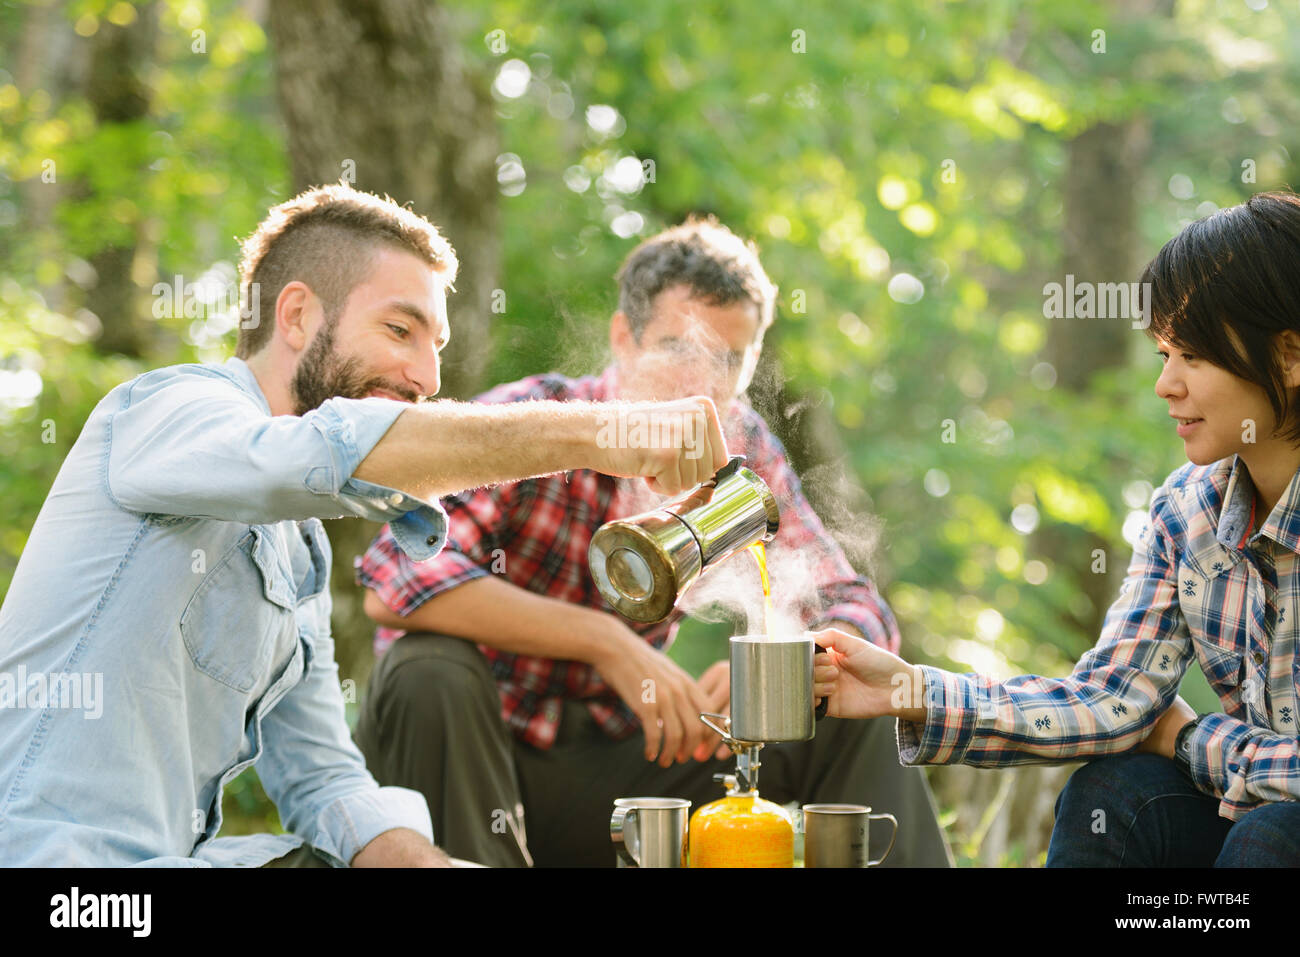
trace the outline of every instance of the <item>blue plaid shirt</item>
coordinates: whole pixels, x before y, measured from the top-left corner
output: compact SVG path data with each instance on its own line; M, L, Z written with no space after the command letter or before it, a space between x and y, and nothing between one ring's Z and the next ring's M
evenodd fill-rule
M1260 804L1300 799L1300 753L1296 732L1300 663L1297 659L1295 621L1300 609L1300 472L1258 530L1255 526L1255 490L1247 469L1236 457L1205 466L1186 465L1173 473L1156 493L1118 598L1108 612L1099 641L1064 679L1022 676L999 682L976 674L957 675L923 665L925 723L898 721L898 749L903 764L965 764L987 767L1081 759L1130 751L1146 738L1175 697L1186 669L1194 655L1225 709L1202 719L1191 737L1191 769L1197 788L1220 799L1219 816L1235 821Z

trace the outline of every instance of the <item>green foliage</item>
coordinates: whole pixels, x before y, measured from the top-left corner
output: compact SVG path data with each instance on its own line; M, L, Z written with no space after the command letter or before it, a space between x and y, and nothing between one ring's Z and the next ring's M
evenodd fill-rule
M600 365L618 262L637 240L695 210L709 211L760 241L766 267L782 289L779 320L769 337L796 392L831 409L856 474L886 521L887 551L876 559L912 655L957 670L1062 674L1097 638L1081 576L1092 575L1092 535L1104 540L1108 576L1121 575L1132 548L1123 524L1183 457L1152 387L1159 365L1143 335L1082 396L1054 386L1055 373L1041 366L1048 330L1041 286L1060 274L1064 161L1068 137L1094 123L1147 115L1153 124L1151 163L1140 187L1142 246L1152 254L1184 221L1286 181L1282 128L1272 118L1293 111L1286 48L1297 37L1297 18L1274 10L1222 12L1183 2L1171 17L1132 18L1115 5L887 3L851 6L770 1L758 17L736 17L712 3L660 3L631 17L610 4L501 2L457 8L468 51L488 70L515 59L528 64L532 80L521 97L497 97L505 148L528 173L524 191L504 198L508 313L495 325L492 378L503 381L547 367L587 373ZM621 188L614 167L625 157L654 167L654 180ZM1011 526L1015 506L1028 506L1059 551ZM889 279L905 271L924 286L919 302L890 296ZM1244 133L1260 166L1257 184L1241 183L1238 156ZM619 111L608 133L586 121L587 109L603 104ZM1168 181L1179 172L1197 185L1192 198L1175 197ZM610 238L630 211L645 223L633 236ZM940 441L947 420L955 424L956 442ZM486 41L503 30L508 51ZM1192 98L1198 110L1170 109Z
M1142 249L1151 254L1187 220L1294 179L1287 138L1297 125L1296 68L1300 24L1293 12L1181 0L1170 13L1136 19L1119 3L892 1L855 4L770 0L743 13L718 0L652 3L448 3L470 65L490 79L510 59L526 62L531 78L521 96L495 96L504 147L525 169L524 189L502 184L505 314L493 316L491 382L552 368L584 374L602 366L617 265L638 240L692 211L708 211L759 241L768 271L781 288L779 320L768 337L795 394L830 411L848 451L848 466L887 525L876 571L903 626L907 654L952 669L1062 674L1098 636L1081 625L1099 612L1084 595L1094 537L1104 541L1109 575L1121 574L1130 549L1123 523L1183 458L1152 387L1158 367L1143 336L1080 396L1058 387L1043 361L1050 320L1043 318L1043 282L1059 279L1068 138L1095 123L1147 118L1152 148L1138 191ZM44 496L94 402L113 385L155 364L223 358L233 348L232 318L215 307L153 319L142 296L148 355L138 362L96 352L92 257L114 244L134 243L140 288L208 274L228 283L242 237L289 187L265 30L234 0L163 1L148 116L129 124L97 124L83 91L24 90L0 67L0 500L0 593L7 585ZM85 0L56 7L81 37L134 15L131 4ZM722 655L719 634L687 632L674 655L695 672ZM0 64L14 64L27 8L0 4ZM259 792L241 778L229 795L257 825ZM1184 689L1197 709L1215 706L1204 679L1193 674ZM1016 507L1038 523L1031 535L1010 524ZM58 185L40 181L47 159L57 160ZM896 287L900 273L913 277L921 298ZM1243 161L1255 163L1256 182L1242 182ZM193 51L197 29L205 30L206 52ZM507 51L488 41L499 30Z
M265 833L281 834L285 832L274 804L269 799L254 767L250 767L230 782L223 794L221 835Z

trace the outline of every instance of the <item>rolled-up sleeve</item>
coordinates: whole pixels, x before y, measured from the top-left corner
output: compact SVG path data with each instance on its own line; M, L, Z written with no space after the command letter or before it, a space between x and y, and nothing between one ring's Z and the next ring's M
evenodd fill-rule
M433 839L431 820L426 800L420 792L401 787L389 786L357 792L339 797L321 811L313 846L335 858L340 863L348 863L371 841L384 832L399 827L415 830L432 843Z
M395 539L409 558L417 562L434 556L446 541L446 516L441 506L392 488L355 479L352 474L406 408L406 403L378 397L359 399L332 398L303 416L267 414L254 398L220 375L163 370L140 377L124 389L121 407L108 418L104 479L109 496L121 507L131 511L253 523L355 516L391 525Z

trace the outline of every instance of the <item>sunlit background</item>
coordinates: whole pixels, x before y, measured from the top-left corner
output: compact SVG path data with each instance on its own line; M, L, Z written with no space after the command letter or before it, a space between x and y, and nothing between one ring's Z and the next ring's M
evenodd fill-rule
M1077 279L1129 283L1160 246L1189 221L1295 179L1300 16L1269 1L1079 3L837 2L447 2L384 0L358 33L303 30L303 9L319 7L326 25L347 3L284 4L279 22L265 2L6 2L0 5L0 589L6 588L42 500L94 403L115 384L162 363L223 360L234 351L237 244L273 205L309 183L343 179L411 203L445 229L467 267L453 299L447 394L462 396L546 368L580 375L602 368L617 265L636 242L693 211L711 212L758 243L781 298L753 399L789 446L811 497L857 563L875 574L903 625L905 656L964 672L1064 674L1097 637L1155 488L1184 457L1153 384L1160 365L1151 342L1124 319L1046 319L1044 285ZM1060 778L943 768L931 772L955 849L964 863L1040 863ZM364 688L370 637L348 593L350 557L372 528L336 550L337 631L342 669ZM717 633L687 628L676 654L696 668L715 656ZM251 782L232 791L236 824L272 816ZM312 68L334 84L310 96L284 79ZM1219 706L1197 674L1183 688L1197 711Z

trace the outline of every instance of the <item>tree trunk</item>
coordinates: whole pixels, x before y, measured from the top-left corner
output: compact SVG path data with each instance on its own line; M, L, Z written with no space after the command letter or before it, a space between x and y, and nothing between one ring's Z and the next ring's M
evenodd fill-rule
M465 397L479 389L486 365L491 297L499 276L499 213L495 163L500 148L487 80L466 68L442 7L424 0L372 0L368 2L277 0L269 8L269 31L276 68L277 95L285 122L295 191L344 179L360 189L392 197L432 220L455 247L461 266L449 307L453 336L443 356L442 396ZM371 642L374 626L361 609L362 594L353 582L353 560L366 549L379 527L359 520L340 520L327 524L335 558L332 581L334 605L333 625L341 674L363 686L372 664Z
M61 102L66 92L65 78L53 68L62 61L48 55L48 51L57 48L55 40L73 34L71 25L61 21L49 6L29 5L25 11L22 31L13 53L13 80L25 99L38 89L45 89L55 102ZM52 257L58 245L57 235L51 225L61 183L45 182L40 175L17 181L21 203L22 225L20 229L0 231L0 260L13 263L19 241L35 250L40 258ZM62 282L37 285L47 304L56 311L64 305ZM63 53L70 54L65 41Z
M1140 116L1117 125L1096 124L1070 142L1067 169L1063 185L1065 225L1061 274L1052 280L1064 285L1071 274L1075 283L1090 282L1095 289L1103 283L1133 283L1142 265L1138 249L1137 188L1150 147L1150 123ZM1080 402L1087 401L1090 383L1097 372L1127 364L1133 335L1131 317L1063 318L1049 320L1047 358L1057 371L1057 386L1078 395ZM1106 611L1114 598L1126 561L1109 556L1107 540L1093 533L1059 527L1045 528L1035 535L1035 546L1078 586L1090 604L1074 622L1085 635L1099 635ZM1103 571L1094 571L1093 557L1098 549L1108 556Z
M1067 171L1063 185L1065 218L1061 275L1053 280L1065 284L1067 275L1073 275L1076 283L1127 283L1135 281L1139 269L1136 190L1150 146L1150 124L1145 118L1136 118L1119 125L1097 124L1069 142ZM1132 328L1123 318L1051 319L1047 349L1047 358L1057 370L1057 385L1082 394L1086 391L1095 372L1126 363Z
M151 93L146 74L154 57L157 40L156 6L151 3L137 7L135 20L120 27L102 19L91 41L91 54L85 94L98 124L127 124L146 119L149 109ZM97 276L93 290L93 311L101 322L101 332L95 343L100 353L142 357L148 331L141 319L144 292L133 276L138 244L133 242L128 245L110 246L98 250L89 260Z
M462 398L478 387L486 364L491 297L499 272L499 212L495 165L499 141L486 79L469 73L440 6L420 0L377 0L365 3L278 0L270 6L269 28L275 54L278 100L288 128L290 157L295 190L346 179L358 188L393 197L431 219L456 247L461 266L449 307L454 335L444 355L443 395Z

